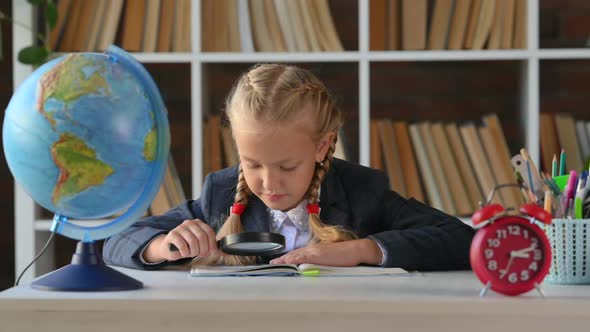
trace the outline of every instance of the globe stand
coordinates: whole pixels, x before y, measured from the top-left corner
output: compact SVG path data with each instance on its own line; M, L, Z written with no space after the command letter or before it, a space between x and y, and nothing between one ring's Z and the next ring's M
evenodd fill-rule
M143 288L143 283L105 265L103 260L99 253L95 242L87 242L79 241L70 264L32 282L32 287L36 289L52 291L112 291L133 290Z

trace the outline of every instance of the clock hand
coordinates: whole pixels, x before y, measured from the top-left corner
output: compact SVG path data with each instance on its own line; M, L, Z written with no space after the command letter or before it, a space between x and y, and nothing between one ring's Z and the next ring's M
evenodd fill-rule
M511 256L514 255L518 257L523 256L527 253L535 249L536 249L537 245L536 243L533 243L531 246L523 249L512 251L511 252ZM528 254L526 257L520 257L523 258L528 258Z
M500 274L500 279L501 279L508 274L508 272L512 264L514 256L512 255L512 251L510 257L510 258L505 268L499 270Z
M517 251L511 251L510 254L511 257L522 258L528 258L530 257L529 253L524 253Z

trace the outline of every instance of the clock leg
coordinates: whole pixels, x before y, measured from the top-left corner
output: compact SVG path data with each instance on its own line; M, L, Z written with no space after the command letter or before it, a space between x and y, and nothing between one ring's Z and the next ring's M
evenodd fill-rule
M545 298L544 294L539 284L535 283L535 287L538 292L543 299Z
M491 282L488 282L482 290L481 290L479 295L480 297L484 297L487 292L491 287Z

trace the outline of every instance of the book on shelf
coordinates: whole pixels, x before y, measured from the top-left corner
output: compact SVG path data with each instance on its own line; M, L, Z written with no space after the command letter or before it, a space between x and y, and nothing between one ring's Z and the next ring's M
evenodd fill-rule
M391 189L403 196L406 196L406 189L400 161L401 160L398 147L398 143L396 141L391 120L387 119L381 119L378 123L380 138L384 159L385 170L390 182Z
M161 4L158 29L157 33L156 50L158 52L170 52L172 48L172 42L174 22L174 12L176 4L175 3L176 0L163 0Z
M406 275L410 274L406 270L399 268L390 268L363 266L349 267L340 267L310 264L265 264L261 265L231 266L199 266L190 268L190 276L195 277L211 277L234 276L325 276L350 277L396 275Z
M172 156L169 157L163 180L157 193L151 204L149 210L152 215L160 215L177 206L184 202L186 199L184 191Z
M450 0L439 0L434 2L434 8L431 22L428 34L428 49L435 50L439 50L447 48L447 42L449 34L449 29L451 21L454 1Z
M551 175L553 155L559 159L562 148L564 150L567 162L567 167L566 172L573 169L579 171L585 170L590 159L590 122L574 118L573 114L565 113L551 113L541 112L540 117L541 165L544 172Z
M444 209L441 197L438 190L437 183L432 175L430 171L431 164L428 158L428 155L422 137L420 127L418 124L409 124L409 130L412 143L415 150L418 165L424 185L425 190L428 198L427 202L433 207L440 210Z
M401 21L402 23L402 49L407 50L424 50L426 47L427 12L427 0L402 0L402 11L401 9L402 17Z
M400 33L401 29L400 20L400 0L388 0L387 8L386 27L387 31L386 35L387 41L386 45L388 50L398 50L400 47L400 40L401 38Z
M127 51L134 52L138 52L142 50L143 32L143 26L145 22L145 16L146 0L127 0L126 5L123 23L123 29L121 47Z
M572 169L580 171L584 168L584 162L582 158L580 145L576 133L576 128L575 121L572 115L567 113L559 113L555 115L555 126L560 144L565 150L567 158L567 165L568 171Z
M546 170L552 170L552 160L554 155L559 156L560 154L561 148L555 125L555 121L552 114L540 112L540 140L541 144L540 148L541 156L541 167Z
M387 32L388 0L373 0L369 2L370 8L370 49L378 51L387 49Z
M453 200L457 215L467 215L473 213L472 206L468 196L466 187L459 172L459 168L451 151L451 146L446 134L442 123L435 123L431 125L431 130L436 149L440 154L440 158L442 169L444 172L444 176L447 180L447 190Z
M458 125L455 123L449 123L445 125L445 130L451 146L451 151L455 159L463 181L466 187L468 193L468 197L471 207L471 211L474 212L480 207L478 203L484 199L479 185L476 178L474 171L469 159L469 156L462 141L459 131Z
M142 51L145 52L151 53L156 51L160 17L161 5L161 0L146 0L145 24L145 28L143 32L143 40Z
M424 195L416 161L415 155L412 149L410 134L407 122L402 121L398 121L393 123L395 139L398 145L398 150L400 158L402 172L407 193L406 197L412 197L418 201L425 202Z
M489 128L489 132L491 136L491 152L487 154L489 158L494 158L497 162L495 167L498 167L499 173L499 183L516 183L516 179L514 175L514 171L510 161L512 157L502 128L498 116L495 114L491 114L483 117L483 122L485 126ZM522 195L519 189L515 188L507 188L505 190L507 194L506 199L510 202L514 203L515 206L520 206L525 203Z
M463 48L465 35L467 30L467 25L469 17L469 12L471 4L471 0L455 0L455 5L452 16L448 40L448 49L455 50Z
M426 173L425 176L433 176L436 183L436 188L443 204L443 211L449 214L453 215L457 214L456 204L452 196L448 192L450 187L449 186L448 179L444 172L444 169L441 167L443 155L442 157L436 147L432 133L430 122L426 121L419 124L420 132L425 149L428 156L430 170L429 171L430 174Z
M370 124L370 159L371 157L370 163L371 167L380 171L384 171L382 152L380 145L381 143L379 129L378 120L371 119Z
M497 184L496 180L493 174L483 146L479 136L479 131L475 123L468 123L460 126L460 132L471 162L475 171L475 174L485 198L492 191ZM503 194L499 192L499 195L495 195L492 202L497 203L504 204Z

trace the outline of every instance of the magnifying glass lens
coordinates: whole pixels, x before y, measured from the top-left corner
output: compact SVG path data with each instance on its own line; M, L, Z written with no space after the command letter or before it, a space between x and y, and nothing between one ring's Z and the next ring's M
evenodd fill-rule
M245 255L247 256L275 254L284 251L285 245L285 239L283 235L277 233L263 232L241 232L243 233L230 234L218 241L219 248L225 253L235 255Z

